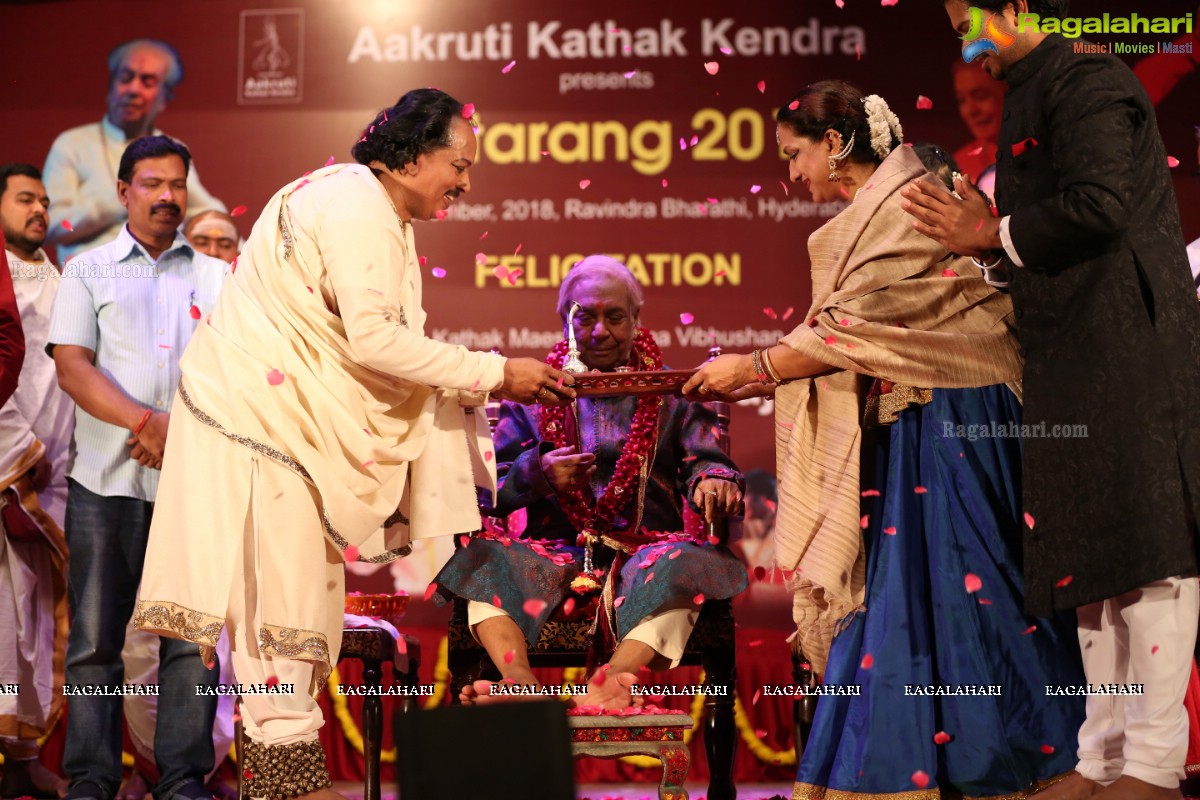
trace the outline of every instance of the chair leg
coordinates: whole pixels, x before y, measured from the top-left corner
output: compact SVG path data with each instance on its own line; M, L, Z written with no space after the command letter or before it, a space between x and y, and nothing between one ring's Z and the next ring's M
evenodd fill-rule
M364 699L362 714L365 776L365 791L364 800L381 800L381 790L380 767L382 736L382 704L380 696L376 693L370 693L371 687L377 693L381 683L381 664L378 660L363 658L363 681L365 686L369 687L369 692Z
M415 692L419 685L420 651L420 642L415 636L400 634L404 640L404 654L397 657L393 664L393 676L397 684L404 687L412 692L403 696L400 705L402 713L407 714L416 712L420 706L419 699Z
M450 676L448 680L448 689L451 693L451 704L459 704L459 694L464 686L482 678L485 670L491 664L482 648L465 648L460 650L451 649L448 658L448 665L450 672Z
M706 694L705 707L705 749L710 775L707 796L708 800L736 800L736 790L733 779L737 740L734 715L735 683L736 672L733 651L708 651L703 657L706 676L705 685L712 690Z

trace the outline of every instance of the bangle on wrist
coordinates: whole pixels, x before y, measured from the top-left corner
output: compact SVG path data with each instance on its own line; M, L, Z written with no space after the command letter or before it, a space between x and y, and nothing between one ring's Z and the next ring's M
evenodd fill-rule
M773 364L769 352L769 348L764 348L761 352L761 360L766 372L772 383L779 384L783 382L782 377Z
M152 409L146 409L142 417L136 426L132 429L132 433L136 436L140 434L151 417L154 413Z
M763 384L768 384L774 382L767 371L763 361L764 351L756 349L752 352L751 357L754 370L758 381Z

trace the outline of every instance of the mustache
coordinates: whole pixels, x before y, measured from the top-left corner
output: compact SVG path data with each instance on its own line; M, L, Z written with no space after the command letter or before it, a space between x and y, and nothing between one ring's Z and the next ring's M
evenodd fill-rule
M152 205L151 212L152 213L162 210L168 211L174 215L178 215L181 213L181 209L179 205L174 203L160 203L153 206Z

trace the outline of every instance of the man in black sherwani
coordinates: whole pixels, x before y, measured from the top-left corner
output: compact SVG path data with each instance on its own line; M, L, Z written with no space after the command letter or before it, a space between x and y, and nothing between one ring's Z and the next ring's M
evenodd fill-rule
M1079 800L1101 791L1100 800L1166 800L1179 797L1189 735L1184 700L1198 630L1196 523L1200 501L1200 308L1192 283L1166 154L1148 96L1130 70L1114 56L1087 52L1089 43L1018 24L1023 13L1059 18L1066 13L1064 0L943 0L952 24L963 39L964 58L980 58L989 74L1008 83L997 157L996 218L973 187L957 183L958 200L937 185L918 181L904 191L915 228L954 251L1009 270L1019 340L1024 353L1024 473L1026 610L1032 615L1076 608L1085 672L1091 684L1144 684L1144 695L1089 696L1076 770L1038 799Z

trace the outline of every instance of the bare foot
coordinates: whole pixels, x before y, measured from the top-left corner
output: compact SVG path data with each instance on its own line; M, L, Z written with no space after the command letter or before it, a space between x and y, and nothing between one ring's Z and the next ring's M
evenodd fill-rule
M134 769L127 778L123 780L116 795L116 800L143 800L150 791L149 783L141 773Z
M43 765L37 759L21 760L11 758L6 759L4 776L0 784L0 797L28 797L44 799L62 797L65 793L68 781L58 776Z
M1096 800L1181 800L1182 794L1179 787L1167 788L1157 786L1127 775L1122 775L1119 779L1098 793Z
M1047 788L1031 795L1031 800L1085 800L1105 788L1099 783L1086 778L1076 771L1073 771L1066 777Z
M540 685L535 681L520 682L509 679L496 683L485 680L476 681L460 693L460 699L464 704L481 705L487 705L496 703L530 701L550 699L550 695L531 690L540 689ZM494 688L502 685L515 688L522 687L529 687L530 691L526 693L515 692L511 693L497 693ZM469 687L473 696L468 703L467 696Z
M586 694L574 698L576 707L589 706L598 706L608 710L616 710L642 705L644 701L641 696L634 697L630 688L639 682L635 674L627 672L611 673L608 666L604 664L589 681Z
M478 698L478 694L475 689L474 684L469 683L463 685L460 691L459 700L462 705L475 705Z

